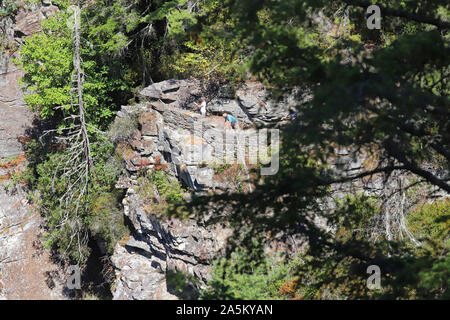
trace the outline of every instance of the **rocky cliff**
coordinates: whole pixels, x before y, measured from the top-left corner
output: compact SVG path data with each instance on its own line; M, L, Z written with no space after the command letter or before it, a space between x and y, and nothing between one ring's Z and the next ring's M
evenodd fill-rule
M127 196L124 201L125 213L131 222L133 231L129 239L124 245L118 244L112 257L112 262L116 269L117 279L113 288L114 299L159 299L194 298L198 295L198 288L206 283L209 278L209 268L215 253L223 248L228 234L226 229L215 227L206 227L191 220L167 219L150 214L143 209L144 205L142 199L129 188ZM186 296L186 292L180 293L171 288L170 273L180 272L185 275L192 275L198 282L191 282L191 293Z
M43 248L40 239L42 232L43 219L27 200L25 190L19 185L15 187L8 187L11 183L11 177L13 173L23 171L26 165L26 160L22 147L25 131L31 124L33 115L24 104L22 91L18 81L24 73L12 63L12 59L18 56L17 50L25 37L30 35L39 30L41 21L57 9L49 1L45 1L41 4L21 1L17 1L18 7L16 14L0 18L0 151L0 299L64 299L61 275L58 267L52 263L49 252Z
M127 195L123 201L125 214L129 219L132 232L128 240L116 246L112 260L117 276L113 291L114 299L173 299L181 296L171 288L170 275L174 272L180 272L194 280L189 298L195 297L200 287L204 287L209 277L210 265L217 253L224 249L230 230L219 226L209 226L206 221L200 222L163 217L156 212L148 212L139 191L138 175L148 170L163 170L168 175L180 180L191 193L220 192L250 189L248 172L249 160L246 156L252 147L258 148L258 136L253 134L252 123L276 121L286 114L273 112L271 101L260 83L249 82L233 96L220 93L207 104L208 115L204 118L192 107L192 102L200 99L202 92L199 82L195 80L169 80L146 87L138 94L142 103L132 106L124 106L118 114L112 138L118 145L130 175L121 179L116 187L127 189ZM224 130L223 112L231 113L239 119L242 130ZM137 119L138 127L132 131L127 124ZM238 153L245 156L237 158Z
M22 136L26 127L30 126L31 118L31 113L26 107L23 100L23 94L19 84L19 80L23 75L23 71L12 63L12 59L18 57L18 49L25 38L40 30L40 22L57 10L57 7L52 5L50 1L44 1L41 3L33 3L21 1L17 1L17 12L13 15L0 18L0 86L0 158L19 156L22 152L22 146L17 137Z
M169 80L146 87L139 94L140 104L122 107L115 122L116 128L112 138L118 146L130 175L121 179L116 186L127 190L123 204L132 230L130 238L116 246L112 260L117 276L113 292L115 299L171 299L196 297L198 289L206 285L212 260L224 247L231 232L223 227L208 225L207 221L198 222L191 220L170 219L148 210L140 192L138 177L144 171L163 170L168 175L183 182L184 186L192 193L228 192L233 190L250 191L252 187L249 177L249 153L252 148L262 149L260 137L251 134L256 123L278 123L288 107L297 99L309 99L307 94L297 94L285 99L280 111L274 111L275 102L271 101L261 84L250 81L232 95L220 92L207 102L207 117L202 117L192 104L204 94L197 80ZM389 237L395 234L404 234L408 237L413 237L406 228L405 215L420 199L396 191L416 178L405 171L390 175L376 174L371 177L350 182L338 183L331 186L332 195L322 205L331 212L336 206L336 201L350 193L359 193L377 197L383 204L379 221L369 233L371 237L377 237L380 233L387 232ZM340 148L332 160L331 169L340 175L353 174L367 170L377 161L369 150L357 153L349 148ZM189 296L184 296L172 288L170 277L175 272L181 272L194 280ZM240 120L240 130L224 130L222 112L232 113ZM291 238L292 243L282 243L278 249L298 251L302 245L302 238ZM317 219L317 225L327 228L325 221ZM136 119L137 127L125 125L131 123ZM232 161L227 163L227 155L232 155Z

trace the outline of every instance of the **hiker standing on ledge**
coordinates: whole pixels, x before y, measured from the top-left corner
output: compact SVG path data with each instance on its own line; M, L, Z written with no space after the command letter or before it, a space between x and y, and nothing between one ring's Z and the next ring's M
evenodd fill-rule
M198 109L199 107L200 109L201 115L204 117L206 117L206 100L203 96L201 99L201 104L198 104L194 102L194 103Z

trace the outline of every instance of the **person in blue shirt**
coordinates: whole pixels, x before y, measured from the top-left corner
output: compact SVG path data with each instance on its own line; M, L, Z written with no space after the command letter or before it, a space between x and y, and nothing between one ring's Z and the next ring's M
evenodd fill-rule
M235 129L238 122L236 118L233 116L229 114L224 113L223 116L225 119L224 125L224 129L226 129L227 125L231 128Z
M297 117L297 111L292 107L289 108L289 112L288 119L291 120L295 120Z

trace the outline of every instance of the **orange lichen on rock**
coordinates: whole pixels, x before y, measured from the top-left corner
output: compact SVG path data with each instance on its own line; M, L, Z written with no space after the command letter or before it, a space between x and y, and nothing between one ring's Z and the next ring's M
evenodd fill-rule
M22 154L9 161L4 163L0 163L0 168L10 168L15 167L22 163L22 162L26 157L26 155L24 154Z
M167 164L161 164L162 159L161 156L156 156L155 158L154 167L153 169L157 171L161 170L163 171L167 171L169 169Z

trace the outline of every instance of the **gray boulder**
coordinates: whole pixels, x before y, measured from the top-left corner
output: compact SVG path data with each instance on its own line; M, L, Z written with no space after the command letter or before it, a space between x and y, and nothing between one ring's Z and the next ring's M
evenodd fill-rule
M132 234L125 244L117 244L111 259L116 271L116 278L113 291L114 299L136 299L140 300L147 299L177 299L176 293L170 289L170 283L167 279L167 275L170 271L175 272L180 272L194 276L200 282L198 287L193 286L191 299L196 297L199 288L205 286L210 277L209 272L210 264L216 253L223 249L230 231L226 229L214 230L199 224L192 220L166 219L146 213L143 209L143 202L137 194L128 192L128 196L124 200L125 213L131 223L133 230Z

